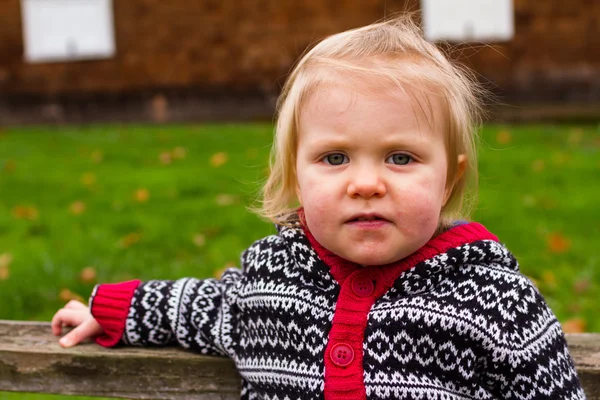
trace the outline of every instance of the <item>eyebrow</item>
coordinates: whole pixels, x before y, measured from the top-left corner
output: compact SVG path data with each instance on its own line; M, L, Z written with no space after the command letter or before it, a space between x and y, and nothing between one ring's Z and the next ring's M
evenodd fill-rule
M387 138L378 141L378 144L382 147L387 147L391 148L398 147L412 147L422 145L426 145L431 142L430 135L426 134L420 134L416 136L411 135L411 138L394 137L391 134L389 139ZM327 138L317 137L312 139L308 144L312 147L322 147L345 148L352 147L353 141L348 139L342 134L338 134L333 137ZM423 140L414 140L415 136Z

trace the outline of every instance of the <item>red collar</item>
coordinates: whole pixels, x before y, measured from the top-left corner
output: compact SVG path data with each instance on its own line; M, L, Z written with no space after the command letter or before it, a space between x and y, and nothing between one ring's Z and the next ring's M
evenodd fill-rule
M435 237L419 249L409 256L396 262L385 265L373 267L368 267L378 279L383 279L386 283L380 288L386 287L389 289L400 274L418 264L437 255L445 252L452 248L457 247L480 240L489 240L498 241L498 238L487 230L482 224L472 222L454 227L443 233ZM324 261L329 268L331 273L339 284L342 285L346 278L355 271L364 267L350 261L343 259L321 245L314 237L305 224L302 224L303 229L310 242L320 259Z

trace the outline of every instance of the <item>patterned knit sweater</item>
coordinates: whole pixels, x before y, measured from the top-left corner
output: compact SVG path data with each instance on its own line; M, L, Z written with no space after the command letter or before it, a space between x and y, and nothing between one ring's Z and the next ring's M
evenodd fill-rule
M308 231L299 227L280 228L278 234L258 240L241 257L242 270L228 269L221 279L131 282L97 285L90 301L92 312L106 333L96 341L103 345L164 345L174 342L202 354L228 356L234 361L243 379L241 399L562 399L585 399L559 323L531 282L519 273L516 259L482 225L471 223L455 227L433 239L414 254L394 264L376 267L362 267L339 258L321 246Z

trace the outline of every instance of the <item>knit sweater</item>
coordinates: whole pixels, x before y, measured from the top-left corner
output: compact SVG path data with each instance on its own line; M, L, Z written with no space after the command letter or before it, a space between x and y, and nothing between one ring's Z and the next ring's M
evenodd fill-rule
M241 399L562 399L585 399L559 323L536 288L518 270L518 264L510 252L480 224L470 223L455 227L433 239L411 256L390 265L362 267L340 258L321 246L306 229L298 226L279 228L278 234L258 240L241 256L241 269L228 269L220 279L131 282L97 285L90 300L92 313L106 332L96 340L103 345L165 345L175 342L198 353L231 357L243 377Z

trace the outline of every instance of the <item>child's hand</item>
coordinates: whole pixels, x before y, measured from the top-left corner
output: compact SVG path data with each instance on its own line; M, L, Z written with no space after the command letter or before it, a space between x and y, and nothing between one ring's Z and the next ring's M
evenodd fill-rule
M71 300L63 308L56 312L51 322L52 332L57 336L61 335L63 326L71 326L76 327L59 340L59 344L65 348L74 346L86 339L102 334L103 330L102 328L91 314L88 307L79 301Z

